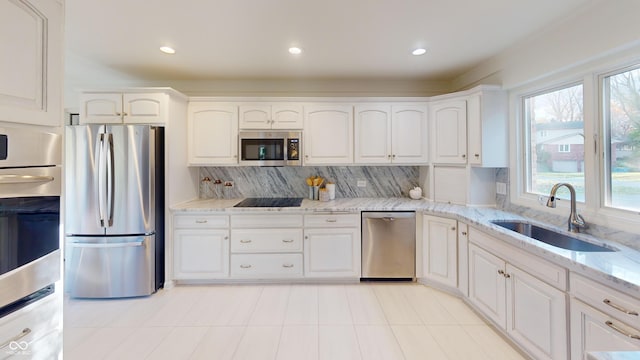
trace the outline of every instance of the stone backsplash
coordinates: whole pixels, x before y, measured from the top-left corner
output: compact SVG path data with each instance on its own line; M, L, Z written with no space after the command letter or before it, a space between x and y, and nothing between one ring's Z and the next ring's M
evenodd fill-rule
M308 188L305 179L311 176L320 176L328 181L336 184L336 197L341 198L374 197L395 197L408 196L408 191L419 184L419 166L324 166L320 167L206 167L200 168L200 179L208 177L213 181L218 179L224 182L233 181L233 188L221 191L216 196L215 185L211 195L207 196L201 192L200 197L222 197L230 198L249 197L308 197ZM365 187L357 187L358 180L363 180L367 183Z

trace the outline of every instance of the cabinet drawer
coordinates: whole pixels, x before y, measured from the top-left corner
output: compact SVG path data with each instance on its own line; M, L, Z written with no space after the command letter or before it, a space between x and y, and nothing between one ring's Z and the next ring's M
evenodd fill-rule
M195 214L191 215L174 215L174 227L177 228L225 228L229 226L229 217L222 215L204 215Z
M306 227L355 227L359 226L361 219L359 214L316 214L312 215L305 215L304 222Z
M269 279L270 278L285 278L302 277L303 272L302 259L302 254L235 254L231 256L231 276L237 278Z
M302 238L303 234L302 229L237 229L231 231L231 252L302 252L303 246Z
M17 358L25 355L29 358L34 354L33 343L42 338L48 337L50 342L55 343L57 349L61 348L62 336L55 337L55 334L60 335L59 329L61 325L61 310L62 306L60 296L56 292L23 308L0 319L0 347L0 358L5 358L4 356L13 354ZM53 334L53 339L49 336Z
M593 307L603 312L608 315L623 321L639 330L640 328L640 301L632 297L582 276L574 273L570 273L570 291L572 295Z
M302 219L302 215L282 215L235 215L231 217L231 224L233 228L271 228L294 227L301 227L303 223Z

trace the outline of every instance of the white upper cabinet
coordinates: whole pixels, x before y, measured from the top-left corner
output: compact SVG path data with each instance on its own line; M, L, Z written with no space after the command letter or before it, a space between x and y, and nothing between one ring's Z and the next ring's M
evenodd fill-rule
M121 123L134 124L164 124L166 121L168 105L168 95L163 93L96 93L88 92L81 95L80 123L83 124L95 123L100 124L117 124Z
M361 164L383 164L387 163L424 164L428 163L427 118L427 105L400 105L378 104L355 105L355 162Z
M469 96L467 103L468 129L468 159L470 165L488 167L508 167L508 128L507 97L505 92L501 91L484 91Z
M188 110L188 153L189 165L198 165L202 166L215 165L234 165L238 163L238 113L237 106L234 105L198 103L190 103Z
M0 46L2 53L0 63L0 121L49 126L62 126L62 83L63 69L62 65L63 23L63 6L61 2L45 0L16 0L0 2Z
M302 129L303 125L303 106L300 104L264 104L259 103L255 104L242 104L239 108L239 125L240 129Z
M353 164L353 107L349 105L313 105L304 107L304 148L305 152L304 165L312 165L349 164Z
M464 100L454 99L445 101L438 102L431 105L431 116L433 127L433 133L431 138L433 158L433 163L448 164L467 164L467 102Z

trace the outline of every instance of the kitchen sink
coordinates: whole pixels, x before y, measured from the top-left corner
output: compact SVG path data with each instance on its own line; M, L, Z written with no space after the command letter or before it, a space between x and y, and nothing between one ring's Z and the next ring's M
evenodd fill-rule
M585 241L576 238L571 236L524 222L520 221L491 221L494 224L537 240L553 246L573 251L590 252L612 252L616 251L615 249L598 245Z

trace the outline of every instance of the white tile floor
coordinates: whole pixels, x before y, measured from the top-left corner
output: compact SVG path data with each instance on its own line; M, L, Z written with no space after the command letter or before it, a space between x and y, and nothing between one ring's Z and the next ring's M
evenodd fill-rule
M66 299L64 311L64 360L82 359L165 359L169 360L190 359L332 359L464 359L523 359L523 357L459 299L419 284L386 284L325 285L275 285L181 286L159 292L147 298L113 300L86 300Z

